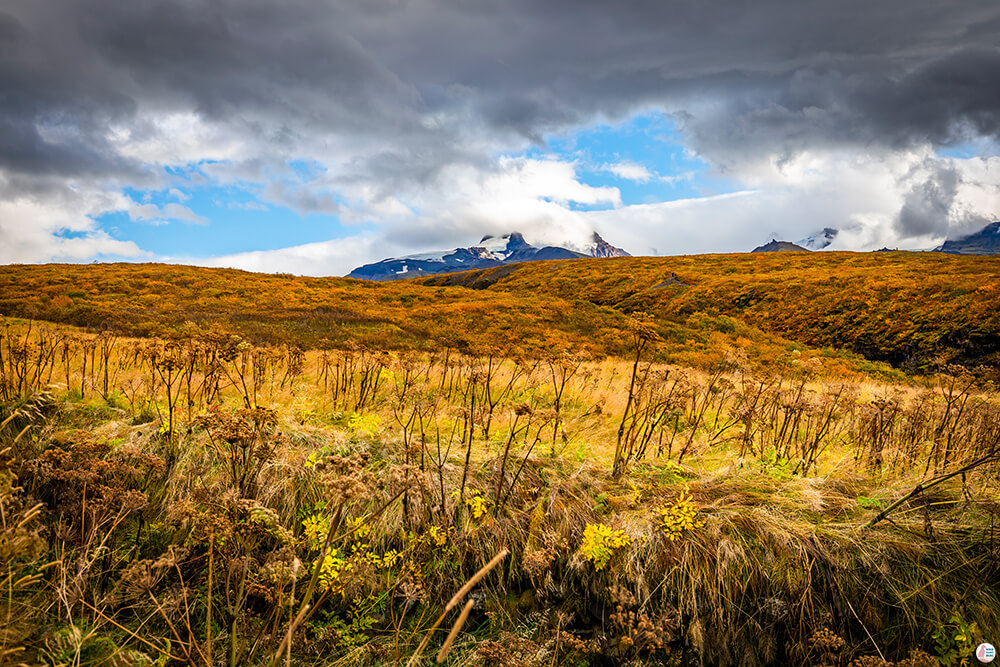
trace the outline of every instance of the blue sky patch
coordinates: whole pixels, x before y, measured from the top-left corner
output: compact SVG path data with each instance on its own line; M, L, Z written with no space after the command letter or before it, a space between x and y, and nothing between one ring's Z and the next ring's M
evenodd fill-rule
M553 157L577 163L577 175L583 183L596 187L618 187L624 205L644 204L716 195L737 191L739 187L727 179L711 175L708 164L691 153L682 143L682 138L673 121L663 113L648 111L617 125L603 124L593 125L570 134L547 136L547 147L534 148L527 152L528 157ZM574 205L576 210L589 210L608 206ZM628 176L637 172L644 168L648 175L638 179Z
M303 215L288 207L260 201L250 189L237 186L196 185L191 180L175 184L169 189L140 191L129 188L124 193L140 204L149 203L163 208L172 203L182 205L207 220L208 224L196 224L181 220L150 221L132 220L127 212L114 212L96 218L100 227L118 239L134 241L140 247L161 256L180 257L206 257L286 247L346 236L358 232L358 227L343 227L335 215L313 213ZM186 199L177 198L177 192L183 193Z

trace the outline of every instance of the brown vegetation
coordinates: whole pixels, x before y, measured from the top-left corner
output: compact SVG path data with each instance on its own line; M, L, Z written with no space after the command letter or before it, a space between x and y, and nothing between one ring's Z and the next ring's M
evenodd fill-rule
M73 664L318 665L426 663L437 655L454 664L925 664L964 657L970 643L1000 627L1000 547L996 539L1000 442L1000 401L988 377L953 365L896 384L832 372L817 358L766 370L731 346L705 370L654 361L665 342L645 317L622 324L628 360L550 356L509 358L493 350L386 351L355 343L322 350L256 345L222 331L142 341L27 322L8 322L0 341L0 447L2 455L3 651L7 663Z
M421 279L427 286L460 285L486 291L525 295L534 294L580 300L623 312L646 311L661 321L684 322L693 318L726 316L809 346L847 348L872 359L883 360L915 369L942 355L967 365L997 362L1000 348L1000 257L903 252L873 253L824 252L820 253L777 253L541 262Z
M786 364L791 351L811 346L837 366L834 372L873 371L872 365L855 355L923 372L940 359L970 366L996 363L1000 344L1000 258L896 252L888 253L790 253L532 262L486 270L389 283L257 274L229 270L146 264L0 266L0 314L45 320L141 336L185 335L220 330L259 344L325 348L341 347L352 341L380 350L435 350L445 347L474 352L493 346L506 356L564 350L623 356L630 354L627 315L648 312L665 344L656 351L662 361L709 369L730 346L746 351L751 364Z

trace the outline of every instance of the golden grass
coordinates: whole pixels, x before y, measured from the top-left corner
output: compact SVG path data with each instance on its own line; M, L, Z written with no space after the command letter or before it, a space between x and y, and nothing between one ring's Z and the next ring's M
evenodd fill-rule
M59 380L14 391L8 365L4 377L10 397L0 414L0 443L13 446L8 464L48 512L32 521L54 538L46 548L63 556L63 574L71 581L74 562L102 563L81 581L87 596L77 599L55 576L19 594L17 603L33 612L7 621L9 633L40 661L57 654L57 629L85 626L102 613L128 632L99 628L94 634L121 649L150 649L132 635L196 664L204 653L207 561L214 557L213 656L232 655L237 664L264 664L280 653L292 611L308 607L291 645L295 664L402 664L410 659L463 582L478 584L462 633L453 637L447 660L460 664L650 660L743 664L807 663L813 634L827 627L847 642L842 663L862 654L901 658L912 648L933 649L932 632L951 625L953 612L982 635L1000 626L996 541L997 465L978 469L912 499L871 530L863 524L921 481L981 453L997 426L998 397L992 387L968 384L961 415L946 408L950 376L917 378L900 385L809 375L770 377L736 363L721 373L654 363L649 377L668 369L665 387L683 376L675 420L662 423L663 447L652 446L617 479L611 475L618 426L626 405L631 365L620 360L581 361L565 388L557 423L551 368L503 359L493 372L487 356L398 353L363 359L349 352L240 349L221 373L200 362L194 366L192 404L182 390L170 432L166 382L155 366L203 341L181 339L174 353L154 341L118 340L109 358L82 369L87 336L75 331L74 351L35 374ZM782 429L796 414L819 414L841 391L828 441L807 476L795 469L799 444L809 439L804 421ZM329 553L353 568L316 585L313 599L302 598L325 553L309 545L302 522L312 516L329 526ZM598 523L623 531L630 538L599 571L579 551L585 529ZM652 510L672 505L686 489L698 510L698 523L672 541L656 528ZM881 451L868 447L873 401L890 396L900 407ZM276 425L252 444L243 412L249 404L275 409ZM227 455L250 446L253 478L241 498ZM770 398L728 436L718 430L742 415L762 385ZM354 365L347 388L331 389L329 360ZM363 379L377 367L380 388L357 410ZM912 444L905 435L918 406L930 420ZM483 377L491 371L490 392L511 388L490 414ZM506 548L511 556L479 582L474 574ZM257 354L268 354L268 369L243 389ZM145 504L128 512L116 505L130 490L142 494ZM960 444L934 433L937 423L964 436ZM296 586L283 573L297 561L304 566ZM691 441L689 453L678 465L678 443ZM105 365L115 383L102 396ZM206 391L212 378L220 379L218 395ZM171 629L156 610L171 609ZM162 462L144 469L140 454ZM173 570L156 565L170 554ZM708 391L722 377L729 388ZM742 446L746 423L755 434ZM17 565L33 573L31 558Z

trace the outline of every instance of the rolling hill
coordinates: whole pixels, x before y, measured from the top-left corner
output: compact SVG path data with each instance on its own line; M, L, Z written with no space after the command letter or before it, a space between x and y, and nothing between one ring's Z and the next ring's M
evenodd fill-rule
M460 348L492 346L515 353L564 348L588 349L596 354L623 354L628 350L627 315L640 310L653 314L665 341L663 354L696 354L725 345L740 345L771 361L796 346L840 348L877 360L914 369L939 357L967 364L996 363L1000 344L1000 258L924 253L852 253L832 252L713 255L659 258L631 257L531 262L409 280L378 283L341 278L312 278L166 265L137 264L0 266L0 314L141 335L226 330L262 343L286 343L315 348L342 345L349 341L398 349L431 349L445 344Z
M461 285L516 294L543 294L583 300L623 312L648 311L662 321L679 321L699 312L726 316L810 346L846 348L872 359L913 366L926 363L938 354L965 363L995 363L1000 345L1000 258L947 256L939 254L897 252L879 253L774 253L596 260L525 265L423 279L424 285Z

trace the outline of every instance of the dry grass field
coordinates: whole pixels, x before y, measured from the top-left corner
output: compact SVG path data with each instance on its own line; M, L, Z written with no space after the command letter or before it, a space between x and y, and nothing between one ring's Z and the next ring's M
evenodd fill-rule
M971 348L956 343L911 354L919 372L864 358L832 333L814 347L787 321L705 304L689 313L672 299L628 309L646 290L611 296L609 284L582 293L555 279L518 287L540 270L558 274L568 263L541 263L516 269L486 289L468 289L471 274L387 286L173 267L135 267L136 289L100 281L127 280L127 267L4 267L0 301L7 315L0 337L0 541L3 556L0 654L4 665L269 665L448 664L463 665L709 664L954 665L1000 629L1000 400L992 367L968 363ZM318 313L346 309L368 317L330 317L320 332L310 329ZM688 290L710 290L711 258ZM939 329L971 326L957 315ZM532 345L511 328L538 332ZM930 320L913 319L915 330L930 331ZM536 294L516 309L519 290ZM107 274L88 286L79 275ZM203 282L177 286L186 275Z

